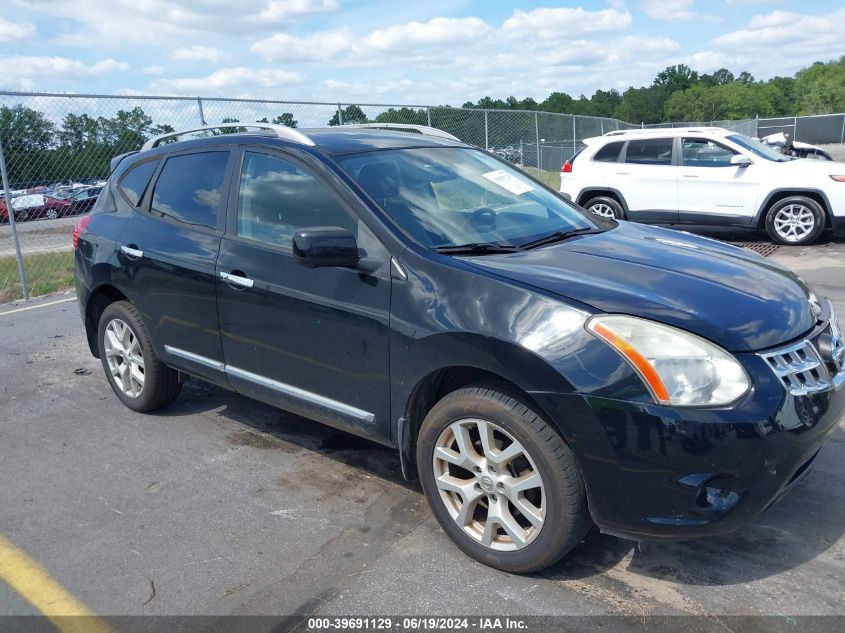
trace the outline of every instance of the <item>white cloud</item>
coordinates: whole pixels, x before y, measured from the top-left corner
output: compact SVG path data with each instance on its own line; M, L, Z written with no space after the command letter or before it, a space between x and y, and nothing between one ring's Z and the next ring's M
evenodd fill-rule
M7 42L16 40L33 38L36 34L36 29L33 24L24 22L17 23L6 20L0 17L0 42Z
M699 13L692 10L695 0L642 0L641 7L648 17L659 20L678 22L697 20L710 21L718 21L719 18Z
M319 32L301 37L292 36L286 33L279 33L253 44L249 49L268 60L302 61L306 62L317 61L326 61L337 57L350 50L353 44L353 39L347 28L338 30Z
M257 15L248 17L252 21L264 21L272 23L282 22L298 16L337 10L338 6L337 0L269 0Z
M146 67L142 70L143 74L152 75L159 75L164 73L164 67L156 64L157 65L151 65Z
M758 53L755 57L762 62L767 60L769 54L776 54L778 59L790 59L802 63L820 58L825 59L838 57L845 48L845 34L841 27L845 19L845 6L825 15L810 15L778 10L765 15L758 15L753 17L746 28L721 35L712 40L716 48L733 51L740 51L745 54Z
M220 50L214 47L196 46L179 47L170 53L170 57L172 60L216 64L225 59L226 55Z
M104 59L91 64L86 64L80 61L63 57L16 56L0 58L0 66L3 70L2 81L8 86L17 86L27 90L36 86L45 87L44 80L65 82L70 81L91 80L107 74L129 69L128 64L111 59Z
M431 47L467 42L476 39L483 39L493 29L485 22L477 17L459 18L438 17L424 23L418 22L411 22L391 26L387 28L374 31L362 39L362 45L366 48L378 51L394 51L404 48Z
M243 67L220 68L207 76L155 80L151 85L152 89L177 94L195 94L225 96L234 96L233 91L239 95L248 94L252 90L260 92L272 88L283 88L303 83L305 79L305 74L298 72L293 72L270 68L254 69Z
M529 38L534 37L563 40L569 39L580 34L625 30L631 25L632 18L629 12L611 8L597 11L588 11L581 8L539 8L529 11L515 10L512 16L505 21L502 28L504 32Z
M68 23L82 26L60 34L53 43L82 47L124 47L128 44L147 45L170 45L174 42L189 40L211 33L222 35L265 33L298 18L336 10L338 6L337 0L113 0L107 2L93 2L89 0L17 0L34 20L37 15L60 24Z

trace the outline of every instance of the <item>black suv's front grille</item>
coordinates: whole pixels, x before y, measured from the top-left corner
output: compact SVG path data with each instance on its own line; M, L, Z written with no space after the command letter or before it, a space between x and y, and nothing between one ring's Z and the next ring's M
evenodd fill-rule
M845 344L832 307L829 303L829 321L823 330L812 337L774 351L760 354L767 362L789 393L795 396L802 396L827 390L839 385L845 380Z

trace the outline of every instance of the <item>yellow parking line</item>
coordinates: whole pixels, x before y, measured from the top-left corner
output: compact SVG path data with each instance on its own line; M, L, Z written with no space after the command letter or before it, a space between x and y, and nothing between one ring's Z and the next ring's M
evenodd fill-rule
M59 300L15 309L9 310L5 312L0 312L0 316L2 316L40 308L54 305L62 303L76 300L76 296L68 298Z
M6 582L19 594L50 620L61 633L110 633L109 627L84 605L74 598L35 561L0 534L0 578Z

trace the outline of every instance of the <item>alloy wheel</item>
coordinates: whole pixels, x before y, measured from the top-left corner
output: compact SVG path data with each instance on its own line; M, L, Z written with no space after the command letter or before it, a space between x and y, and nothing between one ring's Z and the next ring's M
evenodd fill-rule
M599 216L609 218L615 218L614 210L608 205L604 203L597 203L590 206L589 211Z
M455 522L473 539L488 548L501 551L512 551L524 548L536 538L543 526L546 506L546 499L542 477L524 446L510 434L499 426L487 420L473 418L459 420L451 424L442 431L435 445L433 460L435 482L442 502Z
M109 370L117 386L123 393L132 398L139 397L144 388L145 380L145 365L138 338L129 325L121 319L114 318L108 323L105 329L104 347Z
M780 238L787 242L799 242L812 232L815 227L815 218L811 209L806 206L799 204L789 204L778 210L773 221L775 231Z

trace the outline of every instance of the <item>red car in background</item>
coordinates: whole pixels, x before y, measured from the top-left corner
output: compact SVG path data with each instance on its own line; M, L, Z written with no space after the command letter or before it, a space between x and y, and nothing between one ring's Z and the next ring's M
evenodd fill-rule
M12 200L12 204L15 214L15 221L42 219L52 219L85 213L93 207L101 190L100 186L73 192L51 196L38 193L21 196ZM0 198L0 222L8 222L8 212L4 198Z

